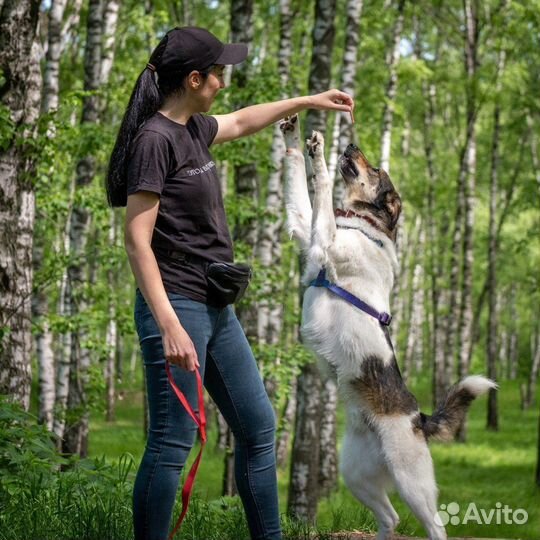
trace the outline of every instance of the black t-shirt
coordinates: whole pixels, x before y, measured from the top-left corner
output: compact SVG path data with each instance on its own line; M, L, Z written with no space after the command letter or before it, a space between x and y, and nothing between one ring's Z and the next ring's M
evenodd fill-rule
M132 144L128 168L128 195L141 191L156 192L160 197L160 204L151 242L158 264L165 289L170 292L175 292L205 303L213 303L207 292L207 280L201 264L183 263L163 254L159 250L171 250L178 251L210 261L231 262L233 258L232 243L226 220L220 185L216 167L208 148L214 140L218 127L214 117L198 114L193 115L186 125L176 123L158 112L141 126Z

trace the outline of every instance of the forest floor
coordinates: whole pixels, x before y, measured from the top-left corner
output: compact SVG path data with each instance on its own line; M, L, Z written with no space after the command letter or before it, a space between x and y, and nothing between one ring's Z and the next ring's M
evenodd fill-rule
M355 532L347 533L340 532L331 535L332 540L374 540L377 536L376 534L356 533ZM448 540L505 540L501 538L482 538L476 539L471 536L455 536L453 537L449 537ZM426 537L412 536L394 536L392 540L424 540Z

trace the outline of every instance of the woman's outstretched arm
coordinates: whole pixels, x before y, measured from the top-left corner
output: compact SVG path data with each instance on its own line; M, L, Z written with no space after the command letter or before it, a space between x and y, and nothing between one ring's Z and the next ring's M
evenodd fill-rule
M218 131L213 143L217 144L235 139L255 133L285 117L307 109L332 110L352 112L354 108L354 101L351 96L337 89L333 89L322 93L310 96L303 96L267 103L249 106L228 114L214 116L218 123Z

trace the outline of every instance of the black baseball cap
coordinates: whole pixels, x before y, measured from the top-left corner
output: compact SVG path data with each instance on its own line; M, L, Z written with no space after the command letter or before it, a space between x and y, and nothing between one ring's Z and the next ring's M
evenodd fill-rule
M243 62L247 58L248 49L246 45L240 43L224 44L208 30L197 27L178 27L169 31L166 35L167 42L160 58L153 62L158 71L163 71L167 72L174 71L190 72L194 70L202 71L215 64L229 65Z

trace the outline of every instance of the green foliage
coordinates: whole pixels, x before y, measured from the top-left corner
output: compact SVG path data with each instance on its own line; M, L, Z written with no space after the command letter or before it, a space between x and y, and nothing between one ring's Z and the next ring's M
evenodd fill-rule
M12 120L9 108L2 103L0 103L0 150L4 151L8 148L12 141L14 136L15 126Z
M31 540L101 540L106 537L119 540L131 538L130 500L132 488L131 472L133 468L133 459L128 453L121 457L117 464L108 464L104 458L92 459L66 458L56 451L52 435L43 426L38 425L35 418L0 395L0 540L19 540L23 538Z

